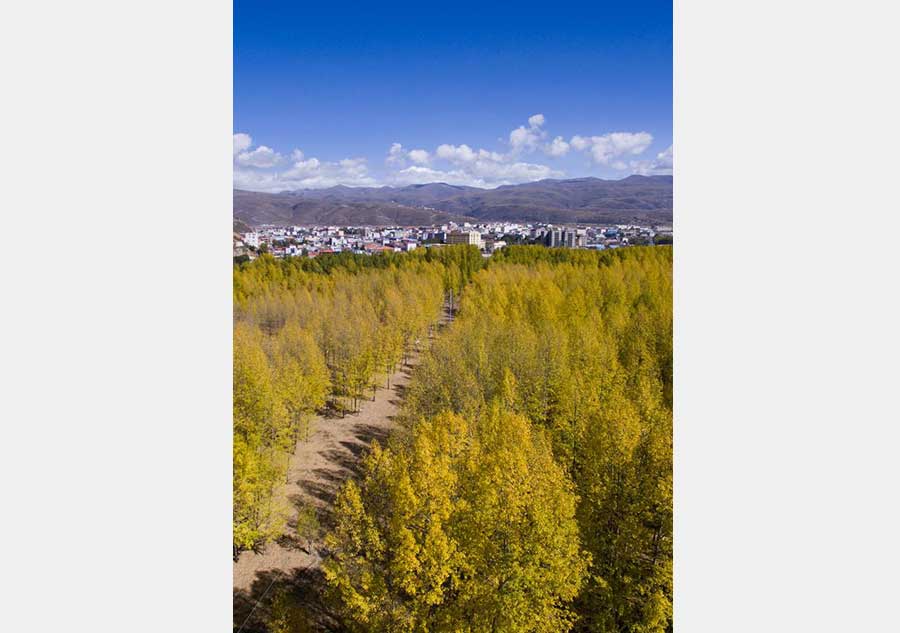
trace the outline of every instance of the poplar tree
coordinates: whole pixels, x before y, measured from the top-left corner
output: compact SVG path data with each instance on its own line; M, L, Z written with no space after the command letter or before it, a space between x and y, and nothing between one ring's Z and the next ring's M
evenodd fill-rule
M576 500L571 483L553 460L548 440L522 417L493 408L485 416L471 421L450 413L416 423L407 442L382 449L376 444L365 462L362 483L347 482L335 501L335 528L325 539L332 556L322 565L327 579L348 618L361 630L423 631L566 631L575 615L564 605L575 597L584 579L589 557L580 550L575 512Z

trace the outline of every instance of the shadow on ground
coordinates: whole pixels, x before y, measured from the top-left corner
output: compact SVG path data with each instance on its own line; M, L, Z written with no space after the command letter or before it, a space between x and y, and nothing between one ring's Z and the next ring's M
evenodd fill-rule
M348 629L342 624L333 600L327 590L324 574L315 562L309 566L286 571L270 570L258 572L249 590L233 589L233 633L268 633L266 623L271 615L273 599L282 593L287 596L292 606L302 609L311 630L332 633L347 633ZM373 439L386 446L390 433L386 428L368 424L359 424L352 429L352 439L339 442L339 446L320 454L328 460L328 467L312 469L310 478L301 478L293 482L306 493L289 495L290 502L299 508L308 507L310 498L315 499L316 515L323 534L333 527L332 504L343 482L349 478L358 479L361 473L361 460L369 450ZM296 536L296 519L292 519L287 534L277 541L281 546L290 549L300 549L320 560L326 554L320 541L311 543ZM335 403L329 403L319 414L327 420L342 419L356 414L335 408ZM390 404L401 408L407 390L406 386L390 384L395 397L389 400ZM398 370L407 377L412 375L413 367L405 365ZM448 323L442 322L437 328L443 329Z
M272 602L281 590L286 593L292 605L301 608L313 631L343 633L347 630L342 625L330 599L325 590L324 575L320 569L298 568L289 574L282 571L268 571L258 573L250 591L237 590L233 591L233 633L269 633L265 623L272 612Z
M233 631L244 633L267 633L265 623L271 612L272 599L281 591L287 592L291 603L303 609L314 631L345 632L326 593L324 575L319 568L296 568L289 574L282 571L266 571L258 573L249 591L233 590ZM386 429L372 425L361 425L354 429L353 441L340 442L341 449L333 449L324 454L331 467L314 469L311 473L316 480L301 479L296 482L306 494L320 502L316 512L323 531L329 530L333 525L331 506L343 481L360 476L360 460L369 451L373 439L385 444L390 434ZM310 553L309 544L296 537L287 535L279 539L279 544L289 549L301 549ZM288 499L299 508L309 503L302 495L294 494ZM314 545L311 549L320 557L324 553Z

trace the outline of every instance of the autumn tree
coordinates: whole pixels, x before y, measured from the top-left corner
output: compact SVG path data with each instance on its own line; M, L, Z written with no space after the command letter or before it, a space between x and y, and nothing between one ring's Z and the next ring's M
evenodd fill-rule
M267 255L234 266L233 484L234 552L258 547L279 536L284 530L287 509L278 500L277 488L286 479L288 462L298 440L308 436L313 414L329 402L340 412L358 411L362 400L393 372L417 347L424 348L432 325L440 318L445 275L468 256L455 256L451 254L429 259L425 254L369 257L347 253L314 261L307 258L276 259Z
M349 621L361 630L424 631L520 631L662 632L672 628L672 247L636 247L603 252L511 246L485 260L475 248L460 246L372 256L348 254L280 260L267 256L235 266L235 394L234 425L235 547L252 547L276 536L282 526L274 493L301 423L325 399L351 413L415 352L422 358L409 385L400 428L386 448L374 447L364 464L362 481L345 485L335 504L336 526L327 539L332 555L325 566L327 578ZM431 338L444 300L452 294L459 315L435 340Z
M304 609L294 601L288 590L284 586L276 588L263 620L268 633L313 633L316 629L312 624L308 615Z
M554 462L547 438L520 416L503 413L496 406L485 415L472 421L450 413L417 423L406 440L385 449L375 445L364 465L364 477L359 486L351 481L344 486L335 503L335 527L325 540L333 555L323 564L327 581L337 595L347 617L362 630L424 631L566 631L574 616L564 604L574 598L584 579L588 558L580 549L575 518L576 498L563 470Z
M233 538L235 551L253 547L280 534L284 524L284 511L274 497L274 488L281 479L281 474L285 465L281 452L290 441L290 427L288 413L279 395L263 345L263 335L255 327L240 325L234 331L233 378Z
M610 254L519 246L493 258L488 269L474 275L463 296L458 318L425 356L410 385L403 419L414 428L417 419L451 411L470 418L484 415L496 401L546 431L556 463L568 473L579 499L577 514L582 541L592 556L590 574L573 606L579 616L574 627L586 631L664 631L671 626L672 592L672 321L671 248L629 248Z

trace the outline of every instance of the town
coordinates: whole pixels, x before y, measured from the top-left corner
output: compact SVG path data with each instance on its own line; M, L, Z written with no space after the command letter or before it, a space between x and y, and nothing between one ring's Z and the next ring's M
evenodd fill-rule
M436 247L447 244L467 244L477 246L485 257L489 257L493 252L510 244L538 244L550 247L577 248L600 250L637 245L671 244L673 239L672 226L653 226L619 225L574 227L548 224L528 224L500 222L480 224L450 222L446 224L420 227L314 226L285 226L263 225L250 232L233 233L233 256L241 260L254 259L258 254L268 253L277 258L302 256L309 257L346 251L362 254L373 254L381 252L406 252L423 247Z

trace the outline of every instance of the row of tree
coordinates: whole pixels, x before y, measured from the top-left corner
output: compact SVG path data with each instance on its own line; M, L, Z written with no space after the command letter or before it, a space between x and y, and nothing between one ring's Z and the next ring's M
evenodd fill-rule
M335 504L336 528L327 538L332 555L325 567L327 576L350 624L362 630L421 631L566 631L666 631L672 626L672 251L670 247L631 248L605 253L511 246L466 286L457 319L429 350L412 380L404 410L406 432L395 435L387 449L376 448L367 460L361 484L347 483Z
M335 504L336 526L325 542L333 554L324 564L326 579L340 597L346 619L365 631L554 631L569 629L574 615L564 603L578 595L590 557L579 548L575 495L563 469L554 462L546 435L523 417L495 408L472 420L450 412L416 423L406 444L382 450L376 443L364 463L364 478L358 487L351 479L342 490Z
M288 462L297 442L309 433L309 422L315 412L327 407L343 415L358 409L363 398L372 397L381 381L386 379L414 352L425 347L440 316L445 295L462 287L482 264L477 249L449 248L434 256L329 256L315 265L303 257L280 261L268 256L234 266L233 416L233 530L235 555L243 549L254 548L282 534L288 509L276 491L284 483Z
M267 255L234 266L234 300L237 306L242 304L249 298L270 293L276 289L290 289L309 284L309 273L316 273L321 280L331 273L340 272L354 274L369 270L421 269L423 265L439 265L446 290L458 294L477 272L488 264L477 247L463 245L455 245L436 248L419 249L406 253L385 252L370 256L348 252L321 254L314 258L296 257L277 259Z
M283 531L287 509L275 494L278 485L284 482L288 459L301 435L307 433L311 413L324 405L329 386L328 372L322 355L311 335L295 324L287 325L274 335L268 335L252 324L241 322L235 324L233 348L233 545L235 554L243 549L252 548L279 536Z

